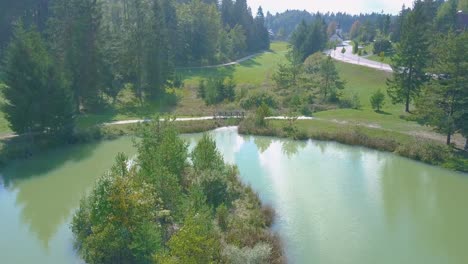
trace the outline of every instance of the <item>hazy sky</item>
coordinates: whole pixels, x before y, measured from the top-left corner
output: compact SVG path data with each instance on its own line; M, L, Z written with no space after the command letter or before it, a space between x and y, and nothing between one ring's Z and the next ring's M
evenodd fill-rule
M284 11L288 9L294 9L305 10L313 12L318 12L316 11L325 12L329 11L335 13L339 11L354 14L384 11L386 13L397 14L401 9L402 5L411 6L414 0L246 0L251 8L252 8L254 15L259 5L263 7L265 14L268 10L273 14Z

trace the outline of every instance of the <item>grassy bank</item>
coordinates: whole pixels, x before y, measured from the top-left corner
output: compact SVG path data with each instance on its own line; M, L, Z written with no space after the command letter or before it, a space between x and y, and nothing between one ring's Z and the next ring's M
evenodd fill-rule
M310 139L329 141L334 141L349 145L367 147L373 149L389 152L425 163L463 172L468 172L468 156L466 152L456 150L436 141L393 131L346 124L342 124L320 120L299 120L294 122L292 127L290 122L285 120L273 120L269 121L267 126L258 128L252 120L248 119L240 124L238 133L245 134L282 137L289 137L301 140Z

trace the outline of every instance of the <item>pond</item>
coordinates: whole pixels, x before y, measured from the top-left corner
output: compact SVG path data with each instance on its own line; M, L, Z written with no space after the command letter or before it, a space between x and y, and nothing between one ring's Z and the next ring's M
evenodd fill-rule
M283 238L289 263L468 263L468 206L468 175L454 172L413 161L391 154L329 142L309 141L296 141L254 136L240 136L235 128L223 128L212 132L218 146L226 161L238 166L242 180L250 185L259 193L262 200L276 208L277 216L274 228ZM93 185L97 177L105 172L113 163L115 155L119 152L124 152L131 156L135 155L132 140L124 137L117 140L61 148L26 161L12 163L1 172L0 185L0 263L82 263L73 248L73 237L69 227L70 220L82 197ZM182 136L193 146L202 135L195 134Z

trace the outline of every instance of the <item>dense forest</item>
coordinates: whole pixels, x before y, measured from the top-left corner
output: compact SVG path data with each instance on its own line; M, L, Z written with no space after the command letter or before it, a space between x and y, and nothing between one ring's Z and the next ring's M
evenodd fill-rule
M267 13L266 20L266 25L272 32L275 39L284 40L289 39L294 31L295 31L297 26L302 22L310 23L317 19L322 19L326 24L330 26L331 33L336 33L331 29L335 29L339 25L344 35L349 35L355 22L360 21L365 24L369 31L380 29L387 27L395 27L395 16L381 13L377 13L354 15L339 12L337 13L317 13L313 14L306 11L293 10L289 10L282 13L278 13L274 15Z
M329 26L328 30L330 34L334 33L334 29L339 25L345 38L354 39L359 33L359 28L366 33L365 39L372 40L377 36L378 31L391 34L391 39L398 42L401 26L401 20L399 15L384 14L384 11L377 13L353 15L341 12L335 13L311 13L307 11L293 10L288 10L281 13L272 14L268 12L265 19L267 27L273 35L274 39L282 40L286 40L290 38L297 27L302 22L310 23L320 17ZM438 13L434 15L435 23L439 23L446 19L456 19L456 11L462 10L468 13L468 1L464 0L456 1L432 0L435 9L441 7ZM406 13L410 11L412 7L403 5L401 12Z
M3 58L1 79L5 84L4 95L8 103L2 108L16 133L69 131L73 126L72 116L85 112L98 112L113 101L122 89L129 88L141 102L156 99L170 102L175 95L166 93L168 88L180 88L181 81L175 73L177 67L208 65L230 61L250 53L268 49L270 42L263 12L261 8L253 15L245 0L204 1L142 0L129 1L125 0L65 0L17 1L2 1L0 8L0 51ZM27 80L20 77L26 75L32 77ZM55 96L46 98L49 93Z

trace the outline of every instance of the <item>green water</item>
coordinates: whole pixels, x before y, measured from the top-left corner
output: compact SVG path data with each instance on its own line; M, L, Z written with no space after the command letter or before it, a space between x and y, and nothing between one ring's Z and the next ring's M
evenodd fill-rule
M291 263L468 263L468 175L429 166L392 155L366 149L316 141L301 142L261 137L240 137L234 128L213 131L219 149L227 161L238 165L242 179L258 191L263 201L274 206L277 212L277 220L274 228L283 237L288 258ZM98 144L72 147L49 152L32 160L15 163L3 170L0 185L0 263L81 263L73 249L73 239L69 226L70 218L82 195L91 188L96 178L111 166L116 153L123 152L133 155L135 151L129 138L123 138L118 140L102 142ZM192 145L199 139L200 135L184 136Z

